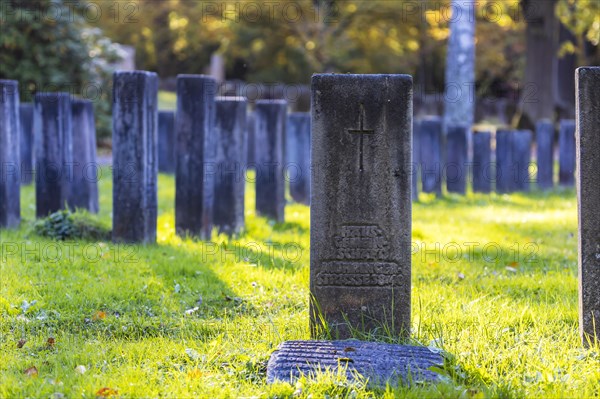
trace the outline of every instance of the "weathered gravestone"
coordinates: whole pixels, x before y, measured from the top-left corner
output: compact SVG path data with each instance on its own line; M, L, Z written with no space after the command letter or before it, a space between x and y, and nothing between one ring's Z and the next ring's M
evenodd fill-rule
M285 100L260 100L256 102L255 117L255 149L256 171L256 210L258 214L273 219L278 222L284 222L285 202L284 154L285 144L286 119L287 104Z
M254 169L256 160L255 157L255 129L256 125L255 120L255 113L252 111L247 111L247 124L246 122L247 129L247 145L248 149L247 162L247 169Z
M352 330L376 335L389 333L402 337L409 336L410 322L411 261L410 251L411 229L411 180L412 78L406 75L350 75L318 74L312 78L312 180L311 207L311 331L314 338L327 331L334 337L349 337ZM267 371L267 382L284 381L293 382L300 376L328 370L334 373L344 373L348 379L367 378L371 386L385 387L386 383L413 382L437 379L436 374L428 370L432 365L442 366L442 356L426 348L349 340L335 341L285 341L269 360Z
M422 119L420 123L420 163L421 169L422 191L426 193L435 193L439 196L442 190L441 156L442 152L442 122L441 118L432 116Z
M290 113L288 117L286 128L286 164L285 166L288 173L288 177L291 197L294 201L308 205L310 202L310 137L311 133L310 126L310 113Z
M314 335L326 327L331 331L334 337L349 338L353 328L367 333L388 330L395 334L406 336L410 328L411 254L411 158L412 124L412 78L407 75L349 75L321 74L313 76L312 85L313 134L312 139L313 166L311 204L311 268L310 281L313 300L311 304L311 324Z
M216 97L215 134L217 140L216 163L217 163L215 184L214 223L220 232L230 235L240 233L244 227L245 178L247 150L246 121L246 111L247 103L245 99L240 97Z
M531 159L531 150L532 132L527 130L498 130L496 136L496 188L498 193L509 193L517 191L529 191L530 181L529 167Z
M415 118L413 118L412 148L412 173L411 177L412 181L412 201L418 201L419 186L418 181L419 181L420 157L420 125L419 121Z
M176 146L175 123L175 112L171 111L158 111L158 164L159 172L171 174L175 173L176 157Z
M580 330L584 345L593 344L595 340L600 340L600 162L600 136L599 132L600 122L600 67L586 67L577 69L576 76L577 137L578 199L579 234L579 310Z
M20 153L19 149L20 145L20 127L18 82L13 80L0 80L0 228L8 228L17 227L20 222Z
M68 204L71 209L81 208L93 213L97 213L99 209L98 196L98 191L99 167L96 161L96 135L93 104L90 100L73 99L71 105L72 112L73 178L70 194L68 200Z
M466 184L468 173L467 147L469 130L467 126L453 125L449 125L446 140L446 156L444 172L446 179L447 192L465 194L466 190Z
M113 87L113 241L128 242L154 243L156 239L157 211L157 175L158 171L157 158L157 107L158 79L155 73L143 71L115 72Z
M559 128L559 184L563 186L574 186L575 180L576 150L575 149L575 130L576 126L574 120L561 120Z
M494 179L491 156L491 133L486 131L477 131L473 136L473 186L473 192L490 193L492 189L492 182Z
M176 190L175 211L176 229L179 236L188 234L205 240L210 239L213 225L214 185L215 170L216 142L213 127L215 116L215 95L217 87L214 79L208 76L200 75L177 75L177 106L175 127L176 131L177 143Z
M553 146L554 136L554 126L550 120L542 120L536 123L537 167L537 186L541 189L549 189L553 187L554 150Z
M21 134L20 135L20 172L21 184L26 185L31 184L34 176L34 158L33 154L34 140L33 126L34 116L34 107L32 103L21 103L19 107L20 123Z
M71 98L68 93L37 93L34 100L35 106L34 126L36 157L36 214L38 218L46 217L50 214L66 207L72 182L72 131Z

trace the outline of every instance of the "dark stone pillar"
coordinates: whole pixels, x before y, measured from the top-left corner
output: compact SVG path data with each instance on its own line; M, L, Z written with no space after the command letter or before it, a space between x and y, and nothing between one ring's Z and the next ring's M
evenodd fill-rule
M570 187L574 186L575 180L575 166L576 162L575 139L575 120L561 120L559 130L559 182L561 186L566 186Z
M21 160L20 167L21 185L28 185L32 183L34 175L34 134L33 130L34 112L34 107L32 103L20 103L20 126L21 130L20 141L20 152Z
M473 192L490 193L492 189L492 182L494 179L491 156L491 132L476 132L473 136Z
M0 80L0 228L12 228L17 227L20 223L20 134L19 99L18 82L13 80Z
M441 157L442 151L442 120L438 117L426 117L420 121L420 145L421 149L420 156L422 187L423 192L428 193L435 193L439 196L442 191Z
M290 113L288 117L286 128L286 153L287 157L285 166L287 170L291 196L294 201L308 205L310 200L310 113Z
M554 150L553 146L554 136L554 126L550 120L541 120L536 125L537 165L537 184L538 188L544 190L553 188Z
M466 194L466 185L468 174L468 165L467 144L469 129L465 126L448 126L445 168L444 173L446 177L447 191L453 193Z

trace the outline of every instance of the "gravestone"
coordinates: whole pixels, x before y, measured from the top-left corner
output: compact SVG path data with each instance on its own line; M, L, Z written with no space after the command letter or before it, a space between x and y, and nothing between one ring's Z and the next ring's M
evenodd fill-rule
M494 178L492 166L491 151L491 133L486 131L477 131L473 136L473 192L490 193L492 189L492 182Z
M576 69L577 157L578 179L577 187L578 195L579 241L578 261L579 267L579 311L580 331L584 345L594 344L594 340L600 339L600 174L600 135L598 131L600 124L600 67L586 67Z
M413 118L412 150L412 173L411 177L412 181L412 201L418 201L419 188L418 185L419 178L420 154L420 125L419 121L415 118Z
M329 371L336 375L341 372L350 381L356 380L358 374L367 379L369 387L386 387L386 384L396 385L400 383L419 383L425 381L439 381L439 375L429 369L433 366L442 367L444 362L441 354L425 347L367 342L352 340L341 341L286 341L274 352L269 361L267 369L267 383L273 383L279 381L288 382L294 384L302 375L310 376L317 372Z
M36 216L40 218L45 217L52 213L65 208L70 194L72 179L72 130L71 99L69 93L37 93L34 100L35 106L34 126L36 158Z
M33 130L34 112L34 106L30 103L21 103L19 107L20 123L21 134L20 135L20 167L21 185L28 185L32 183L34 175L34 134Z
M554 142L554 126L550 120L542 120L536 123L537 169L537 184L538 188L543 190L552 188L554 184L553 181L554 155L553 140Z
M215 172L216 142L213 129L215 117L215 95L217 87L214 79L204 75L177 75L177 106L175 126L177 139L176 195L175 206L175 220L177 234L195 236L205 240L210 239L213 225L214 185Z
M285 166L287 171L291 197L296 202L308 205L310 202L310 137L311 133L310 126L310 113L292 113L288 115L286 130L286 162Z
M158 111L158 164L159 172L171 174L175 173L176 157L176 147L175 124L175 112L171 111Z
M216 159L217 165L215 184L214 223L220 232L230 235L239 233L244 229L245 170L247 151L246 120L246 111L247 103L245 99L240 97L216 97L215 135L217 143Z
M575 180L575 167L576 161L575 138L575 130L576 126L574 120L561 120L559 128L559 184L562 186L574 186Z
M447 192L465 194L466 192L466 183L468 175L468 162L467 147L469 130L467 126L453 125L449 125L446 140L446 158L444 172L446 179Z
M99 209L98 196L98 181L100 174L99 167L96 161L96 135L93 104L90 100L72 99L71 108L72 110L73 180L69 197L68 202L69 207L73 210L77 208L85 209L92 213L97 213Z
M157 109L158 79L155 73L143 71L115 72L113 87L113 239L118 242L143 243L154 243L156 239L157 213L157 175L158 171L157 154Z
M420 163L421 169L422 191L425 193L435 193L441 196L442 184L441 162L442 146L442 119L434 116L422 118L420 125Z
M270 218L278 222L284 222L285 200L284 158L287 104L285 100L260 100L256 102L255 117L255 147L256 169L256 208L257 214Z
M395 335L407 336L410 328L411 262L411 152L412 130L412 78L407 75L356 75L316 74L312 79L312 165L310 277L311 303L311 328L313 336L318 336L326 327L334 338L348 338L353 328L363 332L388 331Z
M256 125L255 120L255 113L252 111L248 111L247 114L247 143L248 148L247 165L247 169L255 169L255 161L256 163L255 154L255 129Z
M529 130L518 130L513 133L512 138L513 164L515 191L530 191L531 179L529 168L531 161L531 148L533 133Z
M14 80L0 80L0 228L9 228L18 227L20 220L20 134L19 99L18 82Z

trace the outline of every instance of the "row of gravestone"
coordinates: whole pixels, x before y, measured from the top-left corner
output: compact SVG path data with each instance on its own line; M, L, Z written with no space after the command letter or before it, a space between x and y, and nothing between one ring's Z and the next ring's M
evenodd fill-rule
M0 80L0 163L1 167L0 192L0 227L17 227L20 221L20 184L30 184L35 175L36 197L36 216L43 217L67 206L72 209L84 208L92 212L98 212L98 195L97 178L99 174L96 162L96 142L93 105L91 101L74 98L66 93L36 93L33 104L20 104L19 99L18 82L9 80Z
M465 194L470 176L473 192L489 193L494 190L499 193L506 193L529 190L534 181L539 189L549 189L553 187L556 179L561 186L573 186L575 181L575 120L561 120L558 137L558 180L554 176L554 138L555 134L552 122L544 120L537 123L535 135L536 163L532 162L533 133L528 130L514 130L498 129L495 135L495 145L492 145L492 133L488 131L475 131L472 140L472 159L468 154L469 131L467 127L457 126L449 126L446 136L443 134L442 119L438 117L428 117L415 121L413 128L413 198L416 199L419 191L441 195L444 180L447 192Z

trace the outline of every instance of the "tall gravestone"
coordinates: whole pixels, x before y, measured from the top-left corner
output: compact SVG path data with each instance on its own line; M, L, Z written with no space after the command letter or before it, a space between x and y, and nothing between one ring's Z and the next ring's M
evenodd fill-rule
M177 139L177 151L175 217L176 229L178 234L195 236L205 240L210 239L213 225L214 185L215 172L216 142L213 127L215 116L215 96L217 87L214 79L208 76L200 75L177 75L177 106L175 126Z
M529 167L531 163L531 148L533 135L530 130L518 130L513 133L512 138L513 166L513 176L516 191L529 191L531 183L531 175L529 171Z
M577 147L577 157L578 179L577 185L578 197L579 239L578 257L579 269L579 312L580 330L584 346L589 343L594 344L594 340L600 340L600 184L600 135L598 129L600 125L600 67L584 67L576 70Z
M159 172L171 174L175 173L176 157L176 147L175 124L175 112L171 111L158 111L158 164Z
M491 151L491 133L486 131L477 131L473 136L473 183L473 192L490 193L492 189L492 182L494 178L492 166Z
M447 127L446 148L446 156L444 172L446 179L446 183L447 191L453 193L466 194L466 184L469 172L468 169L468 156L467 152L469 127L458 125L451 125Z
M574 120L561 120L559 130L559 183L563 186L573 186L575 182L575 169L576 161L575 138L575 130L576 126Z
M90 100L73 99L71 105L72 112L73 168L73 178L68 203L71 209L81 208L93 213L97 213L99 209L98 196L98 181L100 173L98 165L96 161L96 135L93 104Z
M157 107L158 79L156 74L144 71L134 71L130 72L115 72L113 87L113 240L118 242L145 243L154 243L156 239L157 213L157 175L158 171L157 154Z
M37 93L34 100L35 106L34 126L36 157L36 216L41 218L66 207L71 188L72 178L72 131L71 98L68 93Z
M247 111L247 137L248 147L247 164L247 168L255 168L255 161L256 163L255 154L255 129L256 125L255 120L255 115L254 111Z
M420 125L419 121L415 118L413 118L412 150L412 173L411 177L412 181L412 201L418 201L419 186L418 183L419 179L420 159Z
M17 227L20 222L20 136L19 97L18 82L13 80L0 80L0 228L10 228Z
M311 307L311 331L318 336L325 323L334 337L348 338L353 328L368 333L384 327L396 335L407 336L410 329L411 262L410 250L411 236L411 153L412 129L412 78L407 75L355 75L317 74L312 77L312 137L311 254L310 287L312 296Z
M285 168L288 173L289 186L292 199L296 202L309 205L310 201L310 137L311 133L310 126L310 113L289 113L286 128L286 161Z
M230 235L239 233L244 229L245 175L245 169L247 154L246 111L247 103L245 99L238 97L216 97L215 134L217 141L216 161L217 165L215 185L214 223L220 232Z
M554 126L550 120L539 120L536 125L537 169L537 184L538 188L543 190L552 188L554 183L553 180L554 158L554 150L553 146L554 134Z
M255 117L255 149L256 171L256 210L259 215L265 216L279 222L284 222L285 202L284 154L285 144L286 119L287 104L286 100L260 100L256 102Z
M34 175L34 135L33 131L34 111L34 106L30 103L21 103L19 109L21 134L20 135L20 168L21 184L28 185L32 183Z
M435 193L441 196L442 188L442 167L441 163L442 153L442 118L430 116L422 119L420 123L420 160L422 187L422 191L426 193Z

